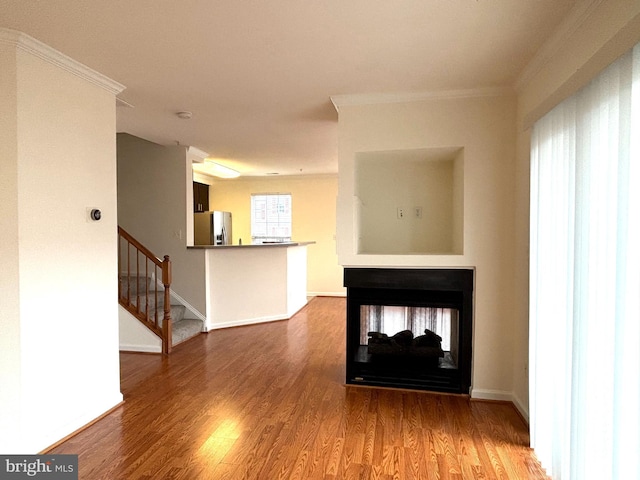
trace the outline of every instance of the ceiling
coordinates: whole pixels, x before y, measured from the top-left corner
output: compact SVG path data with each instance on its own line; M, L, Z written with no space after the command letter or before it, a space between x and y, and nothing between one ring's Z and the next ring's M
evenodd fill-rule
M134 107L117 107L117 129L163 145L194 145L245 175L337 173L337 114L329 97L339 95L412 94L453 90L512 86L524 67L577 0L108 0L0 0L0 26L21 31L127 86L119 97ZM191 111L193 117L186 121L175 116L178 111Z

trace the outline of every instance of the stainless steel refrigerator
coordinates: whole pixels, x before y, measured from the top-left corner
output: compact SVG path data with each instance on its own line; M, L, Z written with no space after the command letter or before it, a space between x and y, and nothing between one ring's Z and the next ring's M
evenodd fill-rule
M232 245L232 216L231 212L217 211L206 211L208 212L194 213L194 245Z

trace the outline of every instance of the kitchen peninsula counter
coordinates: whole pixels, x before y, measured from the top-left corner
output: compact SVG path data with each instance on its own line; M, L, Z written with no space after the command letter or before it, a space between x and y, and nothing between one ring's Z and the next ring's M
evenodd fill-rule
M317 243L314 241L305 241L301 242L275 242L256 244L244 244L222 245L194 245L187 248L200 249L224 249L247 248L254 248L277 247L305 246Z
M205 276L206 326L207 330L288 319L307 304L307 246L316 243L311 241L234 245L197 245L188 248L205 249Z

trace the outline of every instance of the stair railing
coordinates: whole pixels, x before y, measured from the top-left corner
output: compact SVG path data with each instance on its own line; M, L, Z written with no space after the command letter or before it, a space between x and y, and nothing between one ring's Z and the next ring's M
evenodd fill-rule
M118 297L119 303L130 313L161 339L163 355L167 355L171 352L172 340L172 328L170 298L171 270L171 261L167 254L162 261L121 227L118 227L118 254L119 276ZM158 278L163 286L163 292L159 291ZM163 299L161 309L159 299Z

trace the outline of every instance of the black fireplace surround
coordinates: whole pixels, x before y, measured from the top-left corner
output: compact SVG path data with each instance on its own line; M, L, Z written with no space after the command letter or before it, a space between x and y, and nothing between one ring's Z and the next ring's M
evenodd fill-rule
M474 269L344 268L344 285L347 287L346 384L403 388L468 394L471 382ZM430 308L454 312L448 333L451 337L442 343L450 348L442 354L415 354L420 349L413 347L425 339L441 338L441 332L413 331L411 334L407 329L387 338L386 334L360 331L368 328L369 322L361 318L362 313L378 307L378 311L391 307L406 307L408 312L425 311ZM378 354L384 351L371 344L375 342L386 341L389 344L404 343L405 346L398 347L397 354ZM369 336L368 344L363 339ZM388 337L395 332L388 332Z

